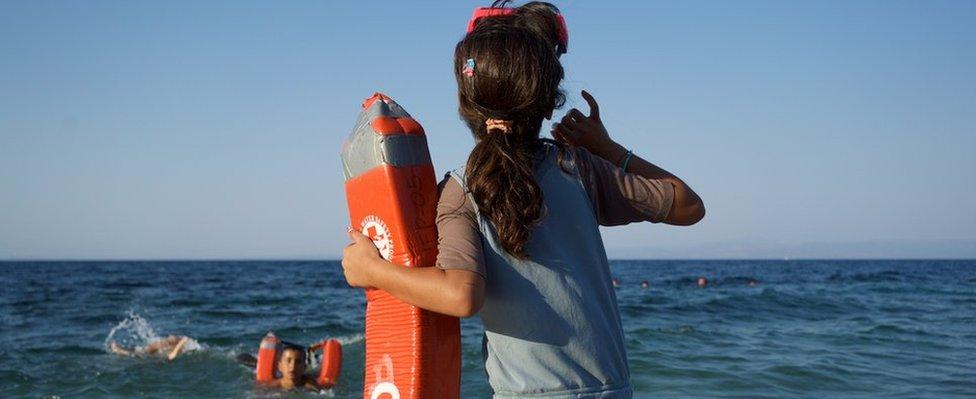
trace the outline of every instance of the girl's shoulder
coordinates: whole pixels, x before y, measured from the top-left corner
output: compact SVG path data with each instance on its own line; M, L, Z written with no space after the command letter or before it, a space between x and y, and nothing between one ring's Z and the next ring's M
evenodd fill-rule
M441 218L447 215L456 215L473 216L474 212L473 204L462 185L463 180L461 180L452 172L448 172L438 185L437 217Z

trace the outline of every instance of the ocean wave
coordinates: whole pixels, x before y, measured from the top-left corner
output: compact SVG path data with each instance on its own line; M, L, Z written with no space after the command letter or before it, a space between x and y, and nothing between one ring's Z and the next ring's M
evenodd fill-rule
M898 325L888 324L882 324L860 331L862 334L880 334L884 335L893 334L927 335L924 330L907 328Z
M140 288L148 288L157 286L153 282L141 281L130 281L125 280L121 281L116 281L106 282L99 285L99 288L106 289L122 289L126 290Z
M101 354L105 352L103 349L92 347L88 347L76 345L43 345L32 347L23 348L24 353L33 355L46 354L60 354L83 355L94 355Z
M334 338L337 339L341 345L349 345L360 342L364 340L364 333L353 334Z
M895 270L883 270L881 271L858 273L846 273L836 272L829 275L826 279L827 282L840 283L847 283L854 282L859 283L882 282L898 282L905 281L906 275L899 271Z
M863 302L856 298L793 292L771 288L765 288L759 291L734 292L729 294L703 294L703 301L684 301L662 307L661 311L666 312L691 313L703 313L737 318L746 317L795 318L816 320L834 318L839 314L857 313L867 309Z

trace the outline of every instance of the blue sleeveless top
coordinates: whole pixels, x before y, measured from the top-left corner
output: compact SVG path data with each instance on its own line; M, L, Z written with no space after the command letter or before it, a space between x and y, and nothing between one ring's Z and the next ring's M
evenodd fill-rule
M526 247L530 259L522 260L512 257L500 245L491 222L474 209L483 241L486 276L486 294L483 307L478 314L484 325L483 353L489 382L496 398L632 398L632 392L620 317L607 258L595 214L584 189L570 151L566 151L564 164L572 174L565 173L557 163L557 149L546 144L542 161L537 166L535 176L544 196L544 217L533 229ZM467 193L464 167L450 173Z

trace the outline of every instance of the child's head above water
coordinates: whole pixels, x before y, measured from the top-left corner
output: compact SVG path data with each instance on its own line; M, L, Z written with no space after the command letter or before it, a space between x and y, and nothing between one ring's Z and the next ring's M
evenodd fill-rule
M534 180L534 161L542 145L539 135L543 120L552 116L553 110L564 105L566 95L558 88L564 74L559 58L560 42L552 40L559 37L555 8L547 3L535 2L525 5L508 14L480 19L455 49L454 70L458 86L459 112L478 142L467 160L467 184L482 214L492 221L504 250L518 258L528 257L525 247L533 221L540 220L543 205L541 189Z
M306 368L306 360L304 348L292 345L286 345L282 350L277 364L278 370L282 376L282 380L296 383L300 383L304 375Z

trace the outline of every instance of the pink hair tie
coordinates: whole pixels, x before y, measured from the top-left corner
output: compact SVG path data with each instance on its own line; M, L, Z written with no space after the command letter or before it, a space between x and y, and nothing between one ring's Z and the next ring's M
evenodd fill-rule
M493 130L497 130L506 135L510 130L512 125L512 121L507 120L493 119L487 119L485 123L486 125L487 131L489 134Z

